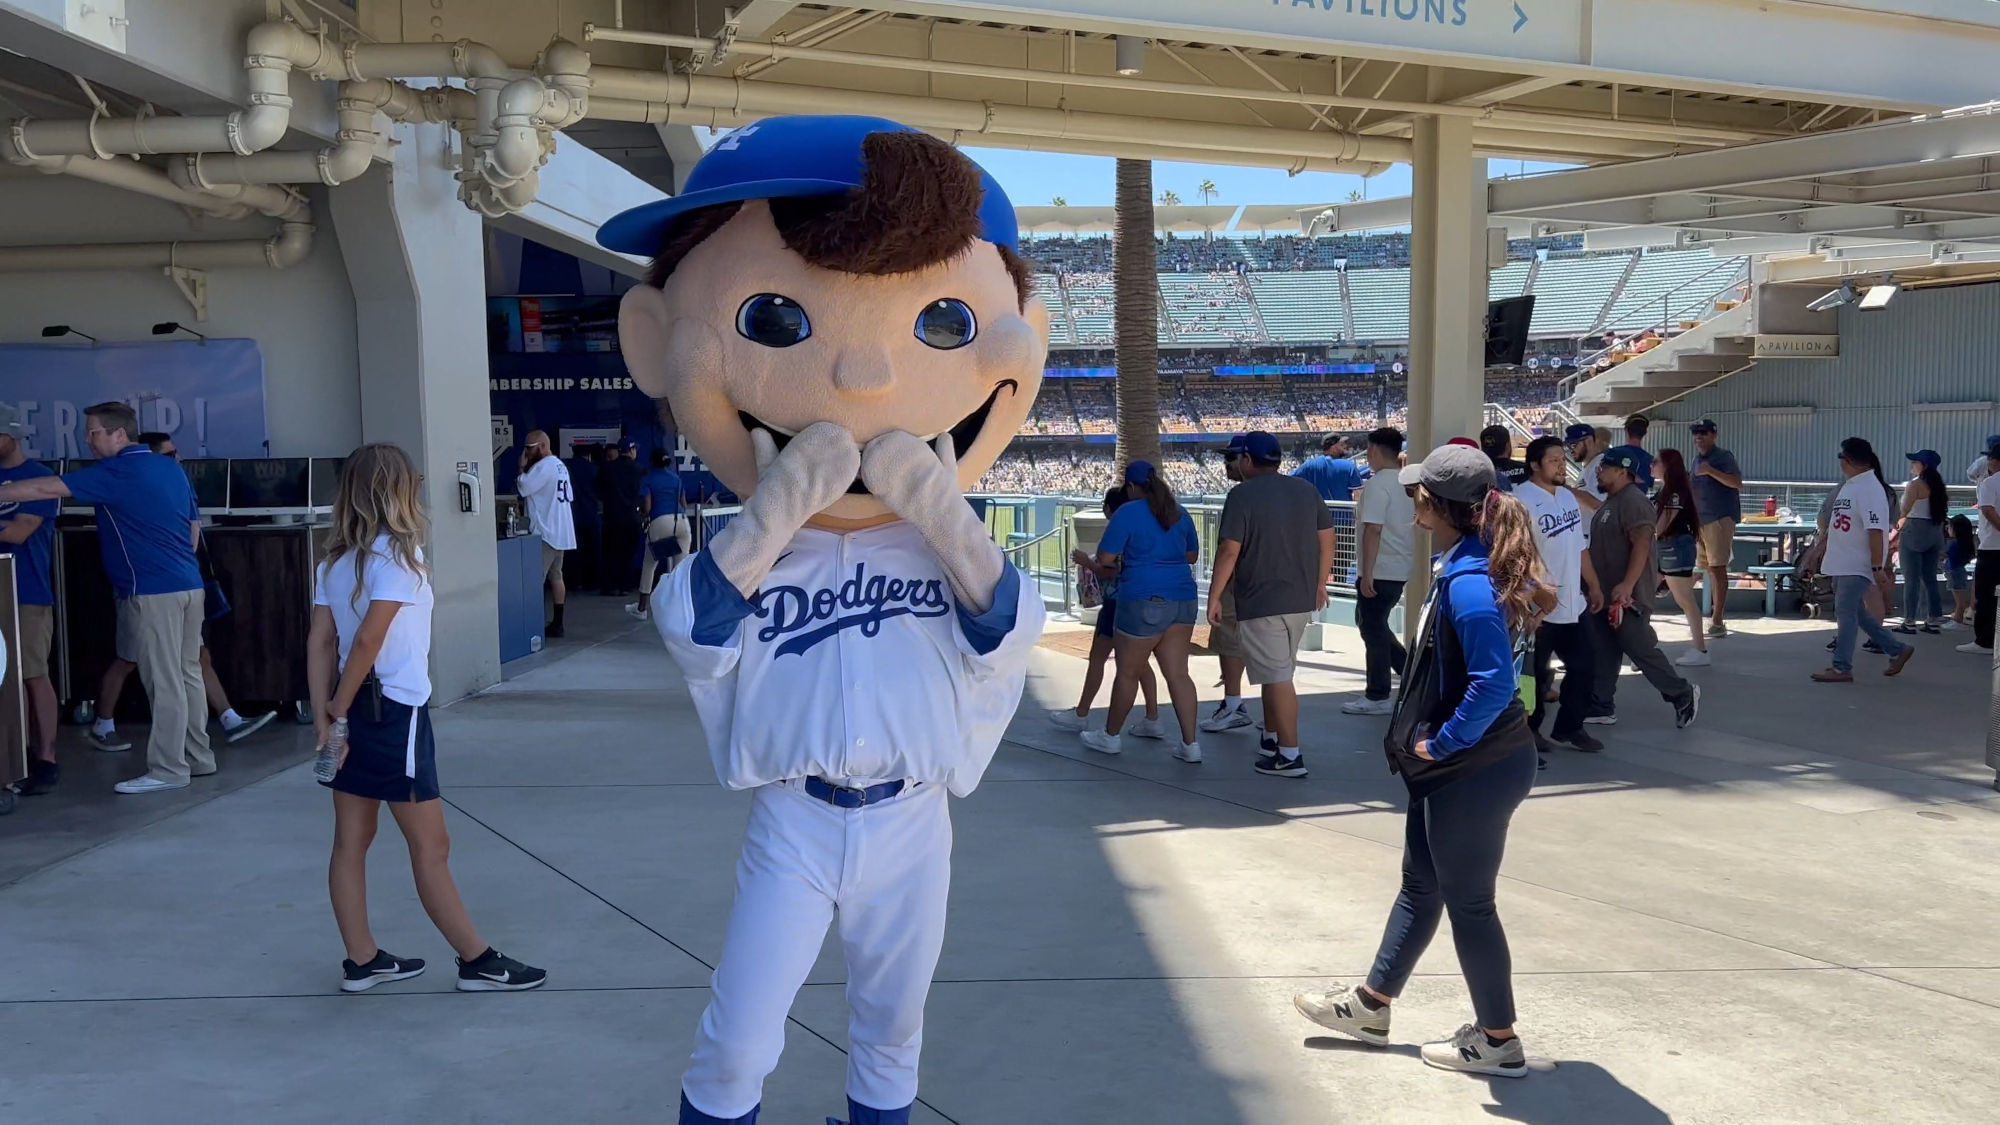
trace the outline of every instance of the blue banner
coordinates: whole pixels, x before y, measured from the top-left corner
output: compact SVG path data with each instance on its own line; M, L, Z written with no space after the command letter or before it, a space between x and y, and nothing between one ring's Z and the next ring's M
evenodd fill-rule
M16 409L27 430L24 443L29 458L92 458L84 436L84 408L105 401L124 401L135 409L142 430L169 433L184 457L268 457L263 359L256 340L214 338L207 340L112 343L92 345L0 344L0 402Z

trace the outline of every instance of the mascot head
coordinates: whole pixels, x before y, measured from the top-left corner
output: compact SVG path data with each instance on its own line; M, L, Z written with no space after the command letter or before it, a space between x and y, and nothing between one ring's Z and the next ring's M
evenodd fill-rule
M850 116L770 118L723 136L694 167L682 195L624 212L600 228L599 242L609 249L653 257L651 277L627 293L620 310L620 344L635 384L661 403L671 422L723 484L744 497L758 486L750 432L765 428L779 445L822 420L846 428L861 446L887 431L901 431L927 439L951 433L962 489L973 485L1022 427L1039 387L1048 338L1048 311L1031 296L1029 270L1015 252L1016 226L1011 204L993 179L959 151L931 136L883 119ZM870 521L887 514L859 481L822 515L844 521Z

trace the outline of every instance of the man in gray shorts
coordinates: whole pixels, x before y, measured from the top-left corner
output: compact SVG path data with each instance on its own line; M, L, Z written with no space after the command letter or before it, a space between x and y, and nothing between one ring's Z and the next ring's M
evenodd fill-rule
M1254 768L1267 775L1302 778L1308 775L1299 746L1297 694L1292 682L1297 651L1311 614L1327 605L1326 582L1335 557L1332 517L1313 484L1280 472L1283 451L1274 435L1255 430L1233 441L1225 452L1243 480L1225 499L1209 596L1209 619L1212 626L1223 621L1223 590L1234 592L1237 635L1249 681L1261 688L1264 724L1277 746L1267 747Z
M1200 721L1200 731L1216 733L1255 725L1241 697L1245 669L1233 594L1225 585L1220 596L1221 618L1211 626L1207 647L1218 659L1224 698L1212 713ZM1230 451L1245 440L1245 435L1236 435L1231 445L1218 451L1223 459L1225 474L1234 486L1243 480L1241 467L1248 459Z

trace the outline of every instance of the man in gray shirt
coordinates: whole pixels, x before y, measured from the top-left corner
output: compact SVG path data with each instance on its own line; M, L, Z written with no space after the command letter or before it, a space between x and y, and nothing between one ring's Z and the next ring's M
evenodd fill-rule
M1223 590L1232 588L1239 639L1250 683L1260 686L1267 741L1255 769L1267 775L1302 778L1308 774L1299 749L1298 702L1293 682L1296 654L1311 614L1327 605L1326 583L1334 557L1334 531L1330 513L1317 488L1306 480L1281 473L1282 449L1274 435L1255 430L1231 442L1224 455L1243 479L1225 499L1210 590L1208 615L1211 626L1221 624Z
M1697 450L1692 483L1699 522L1696 567L1707 571L1712 608L1707 634L1714 639L1727 636L1725 616L1729 566L1732 558L1735 529L1742 516L1741 499L1742 473L1733 453L1717 445L1717 427L1713 420L1703 419L1690 427Z
M1631 451L1617 447L1605 453L1598 472L1607 500L1593 513L1588 547L1590 564L1603 591L1602 604L1594 604L1587 613L1596 662L1588 724L1615 724L1614 698L1621 661L1627 657L1676 710L1677 727L1685 727L1696 718L1700 689L1676 673L1660 649L1650 618L1661 581L1656 554L1656 510L1637 484L1638 459Z

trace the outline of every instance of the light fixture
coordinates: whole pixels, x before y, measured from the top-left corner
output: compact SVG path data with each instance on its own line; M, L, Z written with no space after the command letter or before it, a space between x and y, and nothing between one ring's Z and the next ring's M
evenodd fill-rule
M1843 283L1841 287L1812 300L1806 306L1809 311L1819 312L1831 310L1856 301L1860 295L1854 284L1850 281Z
M1115 68L1117 73L1124 76L1136 76L1143 73L1146 44L1146 40L1141 37L1120 35L1115 38Z
M171 335L176 332L184 332L195 337L205 346L208 337L177 322L169 321L154 324L151 329L151 334L157 336Z
M1877 311L1883 309L1899 291L1900 287L1892 276L1885 275L1879 283L1869 288L1860 298L1857 307L1863 311Z
M40 333L43 338L55 338L72 335L81 337L95 344L96 338L73 328L68 325L49 325L42 328Z

